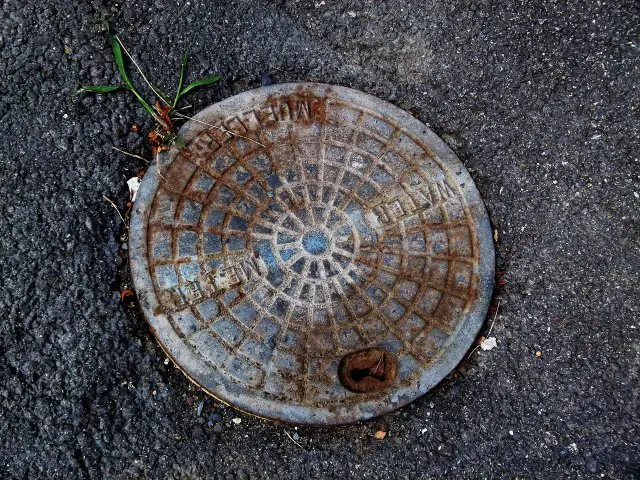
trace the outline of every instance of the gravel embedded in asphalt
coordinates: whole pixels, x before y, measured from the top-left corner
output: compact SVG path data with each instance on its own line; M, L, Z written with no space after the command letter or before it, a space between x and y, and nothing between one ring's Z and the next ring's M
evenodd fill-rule
M640 268L640 153L639 2L436 2L402 1L218 2L190 1L92 2L5 0L0 13L0 262L3 275L0 297L0 468L3 478L386 478L637 478L640 474L639 397L640 341L638 272ZM239 413L204 396L165 358L141 318L121 308L118 289L122 284L121 221L103 194L124 209L128 193L126 182L143 164L112 150L112 146L149 156L144 136L152 123L128 94L74 97L79 85L117 83L118 77L101 21L107 19L150 78L168 89L174 88L183 52L191 53L189 80L214 72L223 76L221 84L186 97L194 112L220 99L270 82L319 81L352 87L388 100L416 115L449 143L474 177L498 232L498 268L503 272L499 311L492 333L498 345L490 351L478 349L457 375L407 408L364 424L335 428L297 428L295 443L284 427ZM383 441L373 438L377 430L388 431Z

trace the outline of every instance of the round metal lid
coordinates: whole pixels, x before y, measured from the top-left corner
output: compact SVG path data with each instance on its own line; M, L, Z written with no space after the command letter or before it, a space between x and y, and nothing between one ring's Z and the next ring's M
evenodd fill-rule
M206 108L180 130L186 148L173 147L151 165L140 186L130 226L130 261L135 286L144 314L161 346L188 377L218 399L258 416L301 424L342 424L370 418L403 406L432 388L456 366L472 343L485 318L493 286L494 253L488 217L471 177L452 151L432 131L409 114L384 101L352 89L321 84L305 83L277 85L248 91Z

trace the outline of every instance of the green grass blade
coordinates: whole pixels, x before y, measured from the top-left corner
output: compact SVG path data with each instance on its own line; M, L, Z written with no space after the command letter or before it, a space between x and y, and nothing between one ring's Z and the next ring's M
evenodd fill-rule
M92 93L101 94L108 93L120 90L126 88L121 85L90 85L88 86L83 86L76 91L76 94L88 93Z
M109 31L108 33L112 48L115 62L119 70L122 79L129 87L133 89L133 85L126 72L120 43Z
M130 90L147 113L151 115L153 119L165 129L170 132L171 126L167 124L153 108L142 97L136 90L132 88Z
M185 148L185 144L184 139L183 139L179 136L176 135L175 139L174 137L174 142L180 149L184 149Z
M107 24L108 33L114 55L114 59L116 63L122 79L144 109L147 113L151 115L154 119L160 123L163 123L157 113L141 95L137 91L128 76L124 64L124 60L122 52L122 48L118 39L113 35L111 34Z
M144 100L138 92L132 89L131 91L135 96L138 101L142 106L154 119L158 119L158 116L154 109Z
M179 82L175 98L172 105L174 109L178 101L182 95L182 88L186 71L188 64L188 56L186 53L183 57L179 78Z
M181 92L181 96L198 87L210 85L220 80L220 76L216 75L209 76L198 80L191 83Z

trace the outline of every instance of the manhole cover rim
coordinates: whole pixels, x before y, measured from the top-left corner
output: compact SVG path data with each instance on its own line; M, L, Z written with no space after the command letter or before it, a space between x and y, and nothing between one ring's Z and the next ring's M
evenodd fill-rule
M145 319L163 350L191 381L219 400L238 409L257 416L287 423L336 425L350 423L375 417L395 410L417 399L439 383L458 365L471 346L485 320L493 289L495 255L490 223L484 204L470 175L453 151L433 132L424 124L403 110L381 99L351 88L318 83L285 83L246 91L205 108L181 128L179 134L187 143L206 127L202 122L237 112L238 108L268 98L304 91L319 97L325 96L362 105L401 125L404 132L417 139L435 154L438 165L445 165L447 170L459 170L458 187L469 208L474 208L475 228L479 250L477 296L466 316L453 334L455 338L431 366L422 370L422 374L415 384L417 388L409 387L391 391L373 400L336 407L325 408L286 404L280 401L248 394L240 390L228 390L222 382L215 382L208 371L210 367L182 342L169 321L156 295L149 269L147 254L147 219L153 198L161 180L157 173L158 163L164 166L178 151L175 146L159 155L159 161L151 164L140 186L131 216L129 246L130 264L133 281Z

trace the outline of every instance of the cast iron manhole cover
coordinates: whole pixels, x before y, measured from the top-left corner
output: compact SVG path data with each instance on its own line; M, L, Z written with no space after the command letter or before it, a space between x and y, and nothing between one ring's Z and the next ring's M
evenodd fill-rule
M492 290L494 254L487 213L471 178L453 152L421 122L387 102L348 88L309 83L277 85L246 92L206 108L180 130L187 148L172 148L150 167L139 189L130 229L130 259L135 286L144 314L163 349L192 380L220 400L257 416L303 424L341 424L369 418L398 408L428 391L453 369L471 345L485 317Z

